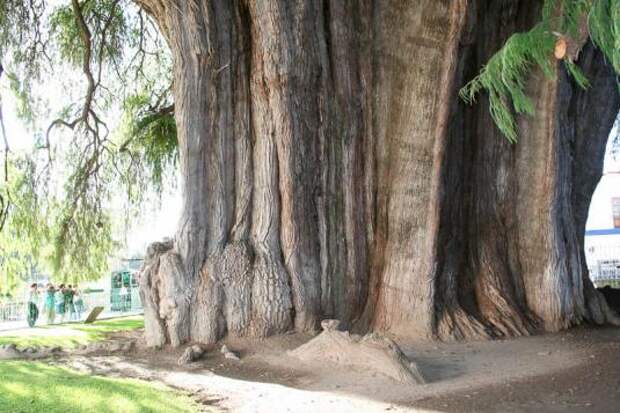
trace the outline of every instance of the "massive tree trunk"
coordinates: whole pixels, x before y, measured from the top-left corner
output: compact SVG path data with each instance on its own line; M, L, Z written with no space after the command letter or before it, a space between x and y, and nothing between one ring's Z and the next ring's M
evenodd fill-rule
M174 57L176 110L185 209L174 241L155 244L149 250L141 281L148 343L154 346L190 341L213 342L227 334L265 336L293 329L312 332L322 318L339 318L349 328L384 331L400 337L449 339L522 335L541 330L555 331L587 320L599 323L614 321L613 315L589 282L582 245L589 200L600 175L606 138L620 103L613 73L597 50L587 44L577 61L593 83L586 92L573 85L558 62L556 79L546 79L536 72L528 85L537 107L536 117L519 119L521 141L511 146L493 126L484 96L476 106L466 107L456 94L513 32L529 29L537 20L540 12L525 0L340 1L236 0L142 0L138 2L155 18L168 41Z

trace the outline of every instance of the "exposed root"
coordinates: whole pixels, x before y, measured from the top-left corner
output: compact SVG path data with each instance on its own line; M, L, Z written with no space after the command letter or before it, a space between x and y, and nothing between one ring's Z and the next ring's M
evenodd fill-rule
M584 296L588 313L587 317L590 322L601 325L607 323L616 326L620 326L620 316L609 306L605 297L602 293L595 289L591 283L589 283L584 286Z
M504 295L504 293L492 283L479 281L476 291L478 301L481 314L482 321L493 330L492 337L511 337L528 336L534 334L538 329L538 320L526 310L519 309L517 305Z
M436 336L442 340L463 340L467 339L480 340L486 340L494 338L493 330L485 325L474 317L470 315L459 306L458 308L444 311L441 320L438 322Z
M167 344L177 347L191 340L206 344L213 344L226 335L264 337L289 331L292 326L292 308L290 288L287 275L279 259L262 250L253 254L250 246L244 242L234 242L208 257L197 279L191 279L185 270L180 257L176 252L172 240L150 245L142 272L140 286L145 312L146 341L149 347L161 347Z

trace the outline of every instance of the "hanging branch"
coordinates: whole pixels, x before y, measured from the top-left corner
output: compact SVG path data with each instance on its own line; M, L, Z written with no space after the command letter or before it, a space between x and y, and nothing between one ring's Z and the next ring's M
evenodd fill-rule
M2 107L2 102L0 98L0 130L2 133L4 145L4 181L8 183L8 157L10 150L8 139L4 123ZM3 71L3 67L0 62L0 80L2 77Z
M581 49L589 37L601 50L617 72L620 73L620 50L617 46L620 41L620 32L617 27L620 16L620 0L565 1L544 0L542 21L526 32L513 34L499 51L490 59L477 76L463 87L459 94L466 103L473 103L483 90L488 94L490 113L496 125L505 137L512 143L516 142L518 135L516 115L521 114L534 115L535 109L532 101L526 92L527 79L534 68L539 68L548 79L554 78L558 59L563 62L568 72L579 86L585 89L589 86L588 80L575 63Z
M94 141L97 141L97 147L100 142L99 127L103 126L107 132L107 127L93 109L96 91L101 86L102 68L104 57L104 51L107 44L106 36L113 20L115 11L118 4L119 0L114 1L111 6L110 14L105 21L101 34L101 41L97 56L97 78L96 80L91 66L91 62L93 54L93 43L92 34L87 24L81 7L78 0L72 0L72 7L83 45L84 51L82 66L82 70L87 80L87 89L80 115L76 118L70 121L60 118L53 121L48 128L46 134L46 147L49 152L50 146L49 136L52 129L57 126L63 126L73 130L79 125L84 125ZM92 120L95 124L90 124Z
M2 105L2 101L0 98L0 130L2 133L4 145L4 180L5 184L8 183L9 174L8 171L9 154L10 150L9 144L3 117ZM7 218L10 205L10 196L8 188L6 188L7 193L6 195L0 194L0 230L1 232L5 224ZM0 80L4 70L2 65L0 62Z

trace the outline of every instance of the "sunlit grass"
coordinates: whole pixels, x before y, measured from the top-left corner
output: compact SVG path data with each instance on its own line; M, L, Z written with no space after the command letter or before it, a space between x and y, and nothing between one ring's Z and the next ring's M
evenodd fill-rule
M50 347L59 346L67 348L73 348L93 342L104 340L111 333L139 329L144 327L143 316L134 316L116 319L97 321L92 324L75 323L47 326L41 326L30 329L27 328L19 330L0 332L0 344L6 344L13 343L20 348L33 346L46 347Z
M38 362L7 361L0 363L0 412L41 413L80 413L103 412L142 413L155 412L180 413L201 411L200 406L187 396L162 385L133 379L117 379L87 375L75 371Z

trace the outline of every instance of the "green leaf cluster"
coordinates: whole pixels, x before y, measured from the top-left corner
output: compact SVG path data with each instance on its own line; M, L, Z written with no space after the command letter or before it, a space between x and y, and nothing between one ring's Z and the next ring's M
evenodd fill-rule
M0 182L0 193L10 196L11 204L6 224L0 232L0 293L12 292L19 281L26 278L34 266L53 277L56 282L73 282L98 278L109 270L110 257L122 247L130 216L139 214L145 201L151 196L160 196L165 187L175 181L174 169L177 161L176 128L172 111L171 84L171 57L153 22L129 0L80 0L80 9L91 35L90 67L96 88L91 109L102 122L81 123L72 129L55 128L47 135L46 130L53 119L62 119L68 124L82 115L86 86L83 33L80 29L70 1L29 0L0 0L0 61L5 70L0 85L14 96L20 118L34 131L34 148L27 153L11 152L9 158L9 180ZM46 82L52 79L67 86L63 97L50 103Z
M602 51L615 68L616 72L620 73L620 0L545 0L542 10L542 20L529 31L512 35L498 52L490 59L477 76L461 89L460 96L466 103L473 103L481 92L485 91L489 98L489 108L492 118L503 135L511 142L517 142L518 133L515 115L534 115L535 108L531 99L526 92L526 85L533 69L537 68L548 78L554 78L557 63L554 54L556 42L560 37L578 37L582 22L586 22L592 40ZM580 87L585 88L589 86L588 80L574 62L568 56L562 60L568 72Z
M118 1L110 0L100 0L82 2L82 11L85 20L94 35L92 45L93 51L99 51L103 45L102 56L102 63L109 63L122 58L124 44L129 34L129 28L127 19L122 9L118 7ZM60 54L61 58L76 66L81 66L84 56L84 46L81 39L81 34L76 22L74 13L70 4L59 6L52 11L50 18L50 33ZM107 26L105 32L103 26ZM103 37L105 34L105 42Z

